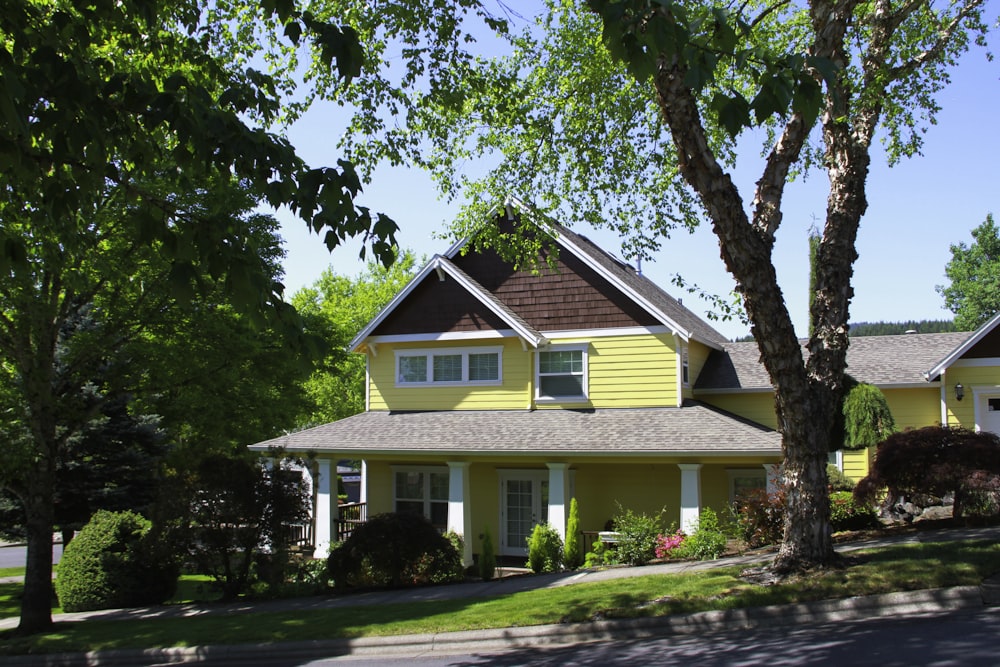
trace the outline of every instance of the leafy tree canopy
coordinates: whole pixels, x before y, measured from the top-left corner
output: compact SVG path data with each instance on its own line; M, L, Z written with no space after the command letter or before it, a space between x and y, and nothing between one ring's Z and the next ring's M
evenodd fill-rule
M844 432L843 448L849 450L863 450L878 444L897 431L896 425L885 397L881 390L872 384L855 382L846 393L843 404Z
M293 295L292 302L305 321L307 329L328 342L329 352L320 366L303 385L310 401L310 412L299 418L299 427L335 421L363 411L365 407L365 362L363 356L349 353L346 348L350 342L405 286L414 274L415 258L412 252L405 250L389 269L371 261L364 272L355 278L335 274L331 268L327 269L312 287L304 288Z
M959 330L974 330L1000 312L1000 233L991 213L987 215L985 221L972 231L973 241L971 245L960 243L950 247L952 257L944 269L950 285L936 287L937 291L944 297L945 307L955 313L955 323Z

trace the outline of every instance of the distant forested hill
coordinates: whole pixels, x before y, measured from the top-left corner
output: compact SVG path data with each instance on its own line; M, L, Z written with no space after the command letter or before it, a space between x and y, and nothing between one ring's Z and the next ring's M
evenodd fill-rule
M861 322L849 324L849 336L854 337L891 335L904 334L908 331L915 331L919 333L930 333L953 332L959 330L951 320L923 320L921 321L891 322ZM753 337L748 335L734 339L734 342L753 342Z
M915 331L919 333L932 333L951 332L959 331L952 320L924 320L922 321L892 322L868 322L850 323L849 335L853 337L890 335L903 334L909 331Z

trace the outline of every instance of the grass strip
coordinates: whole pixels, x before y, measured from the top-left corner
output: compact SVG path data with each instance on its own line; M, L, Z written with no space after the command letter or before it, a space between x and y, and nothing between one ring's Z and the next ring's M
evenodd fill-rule
M985 578L1000 571L1000 545L990 541L974 541L897 545L853 553L842 568L820 571L772 586L759 586L741 579L739 566L679 574L643 576L529 591L496 597L261 613L208 614L194 617L60 623L49 633L26 638L5 635L0 638L0 655L112 649L233 644L396 635L524 626L565 622L584 622L597 618L627 618L792 603L929 588L979 584Z

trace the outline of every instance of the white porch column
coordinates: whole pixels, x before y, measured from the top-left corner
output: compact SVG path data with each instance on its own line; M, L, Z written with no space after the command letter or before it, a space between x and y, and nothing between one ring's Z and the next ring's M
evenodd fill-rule
M333 505L336 501L336 488L334 483L335 469L335 463L327 458L318 458L313 473L313 487L315 495L314 518L314 558L326 558L331 544L331 537L333 518Z
M462 556L464 565L471 565L473 561L472 556L472 541L474 537L471 520L470 493L469 462L448 462L449 474L449 488L447 530L463 536L464 547Z
M359 503L368 503L368 474L367 461L362 459L361 464L360 480L359 491Z
M703 464L678 464L681 474L680 529L686 532L692 532L697 527L700 517L701 500L700 483L700 471Z
M775 493L781 480L781 464L763 464L766 476L766 492L769 494Z
M548 522L558 533L564 542L566 538L566 527L570 500L569 495L570 490L569 479L569 463L546 463L549 470L549 487Z

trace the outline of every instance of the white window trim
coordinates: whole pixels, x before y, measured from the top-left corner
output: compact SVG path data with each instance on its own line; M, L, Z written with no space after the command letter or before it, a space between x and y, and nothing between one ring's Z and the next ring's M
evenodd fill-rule
M762 488L767 489L767 472L762 468L727 468L729 501L731 505L736 501L736 496L735 481L737 477L760 477L764 482Z
M431 504L436 503L443 504L447 507L450 499L431 499L430 473L443 474L450 479L450 469L446 466L391 466L392 480L393 512L397 511L397 504L399 500L406 502L418 502L417 498L404 498L400 499L397 495L397 486L395 480L397 473L423 473L423 495L421 499L423 503L423 515L428 521L432 521Z
M690 371L689 346L685 343L681 343L681 371L682 385L685 387L690 387L691 385Z
M589 398L589 344L552 345L535 353L534 379L535 383L535 401L540 404L571 403L587 402ZM540 358L542 353L551 352L561 352L564 351L582 351L582 395L573 396L550 397L541 395L541 387Z
M503 346L498 346L485 347L416 348L395 349L394 378L395 386L400 388L411 387L446 386L498 386L503 384ZM494 380L469 380L469 356L475 354L496 354L498 361L498 377ZM433 381L433 356L450 356L452 355L462 355L462 380L450 381ZM427 356L426 380L419 382L400 382L400 358L405 357L418 357Z

